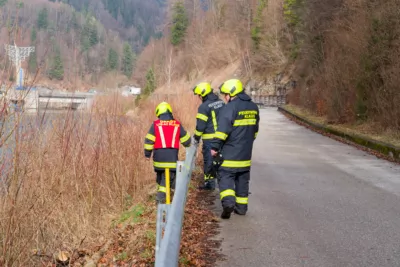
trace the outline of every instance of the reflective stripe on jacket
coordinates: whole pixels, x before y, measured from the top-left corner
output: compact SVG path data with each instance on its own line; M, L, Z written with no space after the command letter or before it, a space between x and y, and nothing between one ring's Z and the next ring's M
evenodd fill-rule
M155 123L152 124L145 138L144 147L144 151L145 157L150 158L153 153L153 165L155 170L163 170L166 168L170 168L171 170L175 170L178 159L179 146L176 148L168 148L167 144L168 142L171 144L172 140L172 136L174 129L171 135L171 141L168 141L166 136L164 136L167 148L163 148L162 141L156 136L155 127ZM190 134L185 130L181 124L179 124L179 138L177 142L180 142L184 147L189 147L191 143ZM172 114L167 113L160 116L160 121L170 121L174 120ZM155 144L158 142L162 143L161 144L161 148L155 148Z
M155 133L155 140L154 149L167 148L172 148L179 149L180 140L176 137L179 137L180 133L180 122L175 120L165 121L158 120L153 123L153 125Z
M220 110L225 104L223 101L218 98L218 96L213 93L211 93L203 98L203 103L199 106L198 111L196 118L197 119L196 124L195 138L198 140L201 138L204 140L211 140L214 136L214 134L217 128L218 115Z

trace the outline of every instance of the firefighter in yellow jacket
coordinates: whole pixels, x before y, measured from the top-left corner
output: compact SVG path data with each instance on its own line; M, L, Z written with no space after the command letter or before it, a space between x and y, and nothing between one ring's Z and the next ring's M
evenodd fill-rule
M153 153L153 164L156 175L156 180L158 185L158 189L156 199L158 203L164 203L166 198L165 175L165 169L170 168L171 187L175 188L176 167L178 159L178 155L180 143L185 147L189 147L191 143L191 139L189 133L184 128L179 121L175 120L172 114L172 108L168 103L162 102L157 107L155 112L158 119L153 122L145 138L144 151L144 156L149 159Z

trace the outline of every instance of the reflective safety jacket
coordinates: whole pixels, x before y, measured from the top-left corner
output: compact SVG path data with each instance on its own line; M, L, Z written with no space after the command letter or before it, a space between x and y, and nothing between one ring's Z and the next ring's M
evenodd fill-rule
M197 119L195 135L194 136L197 141L199 141L201 137L204 140L211 140L214 136L217 126L218 115L220 110L225 104L223 101L218 98L219 97L212 92L203 98L203 103L199 106L198 111L196 118Z
M155 171L162 171L168 168L171 170L175 170L178 159L179 145L180 143L186 147L189 147L191 143L190 135L182 126L179 121L175 120L171 114L162 114L159 120L154 121L149 130L145 138L144 151L145 157L150 158L153 153L153 164Z
M180 141L180 125L179 121L174 120L164 121L160 120L156 120L153 124L153 128L155 133L155 138L154 149L169 148L179 149Z
M246 93L242 93L225 105L219 114L218 127L211 145L212 149L216 151L221 151L224 160L221 167L229 169L233 171L244 171L249 170L251 166L251 162L253 143L257 135L259 127L259 108Z

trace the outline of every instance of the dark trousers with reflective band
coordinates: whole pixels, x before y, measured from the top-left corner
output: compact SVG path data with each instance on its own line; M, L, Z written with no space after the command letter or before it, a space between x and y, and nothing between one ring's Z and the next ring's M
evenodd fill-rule
M250 182L250 170L242 171L231 170L228 168L221 167L219 170L219 181L220 197L223 207L236 207L236 210L241 213L246 213L248 208L249 180Z
M205 182L206 182L210 181L212 184L212 186L215 186L215 180L209 180L215 178L210 175L211 169L212 171L213 163L212 165L213 159L211 155L211 140L203 140L202 152L203 156L204 166L203 165L204 174L204 178Z
M156 181L158 185L157 194L157 199L160 200L165 200L166 198L166 184L165 171L156 170ZM176 178L175 180L176 175L176 171L175 170L173 171L170 170L170 187L173 189L175 189L175 184Z

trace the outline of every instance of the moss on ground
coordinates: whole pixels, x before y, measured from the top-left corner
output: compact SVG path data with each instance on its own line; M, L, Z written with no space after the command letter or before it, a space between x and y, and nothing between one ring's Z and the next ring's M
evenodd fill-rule
M296 115L306 119L311 122L320 124L330 129L339 131L346 134L357 135L361 137L366 138L380 142L389 144L396 147L400 147L400 132L388 129L384 130L380 127L373 123L368 122L353 124L332 124L328 123L328 119L323 116L318 116L303 108L293 105L285 105L284 109Z
M397 136L398 133L394 134L390 133L383 133L379 134L366 131L367 127L360 128L360 126L342 125L336 125L328 124L326 118L316 116L301 108L292 105L288 105L284 107L280 107L279 110L298 121L307 125L315 130L331 135L339 137L366 148L377 152L387 158L395 161L400 162L400 137ZM363 129L365 130L358 130Z

